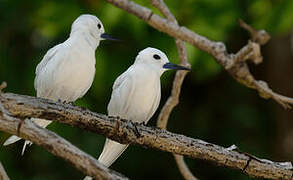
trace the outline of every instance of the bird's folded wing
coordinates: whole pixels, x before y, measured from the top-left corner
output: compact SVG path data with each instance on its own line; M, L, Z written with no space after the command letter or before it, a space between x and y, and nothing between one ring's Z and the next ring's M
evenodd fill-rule
M129 106L131 102L131 97L134 91L134 83L135 83L131 74L126 73L127 71L126 72L119 76L116 80L113 86L112 94L111 99L108 105L108 115L113 116L118 116L122 118L127 118L128 111L127 113L127 111Z
M37 90L38 82L38 78L41 71L42 71L49 61L53 59L62 45L63 44L60 44L53 47L54 48L49 49L39 64L37 65L35 73L36 75L35 79L34 84L35 89Z

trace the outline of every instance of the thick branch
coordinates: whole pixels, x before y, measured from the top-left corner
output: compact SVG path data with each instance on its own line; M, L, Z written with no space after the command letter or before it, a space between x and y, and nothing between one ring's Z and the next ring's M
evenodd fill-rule
M0 106L1 109L0 114L0 130L9 133L19 136L27 140L29 140L38 145L41 146L53 154L57 156L62 158L70 163L75 167L88 175L92 176L96 179L123 180L121 179L128 179L118 173L111 170L101 164L94 158L80 150L69 142L52 132L46 129L40 127L36 125L31 121L27 119L22 119L15 117L9 116L10 113L5 110L1 103Z
M82 108L38 98L8 93L2 93L0 96L0 104L2 107L2 113L9 114L15 118L26 118L31 117L38 118L42 118L67 124L91 131L105 136L121 143L130 143L140 145L145 147L158 149L164 151L186 156L193 158L207 160L221 166L238 169L251 176L272 179L292 179L292 168L291 163L281 163L258 159L247 154L228 149L200 140L173 133L153 127L147 127L140 124L134 124L129 121L113 117L109 117L82 109ZM31 135L25 132L29 128L34 125L27 120L20 127L20 135L37 143L39 137ZM9 128L6 124L12 121L3 118L1 121L1 130L12 133L17 132L17 128L20 121L14 122L13 128ZM54 147L44 140L43 146L49 150ZM88 172L88 175L93 176L97 174ZM44 130L48 135L53 134L48 132ZM90 164L88 161L86 165Z
M128 0L106 0L119 8L123 9L145 21L151 26L158 30L163 32L177 39L180 39L191 44L196 47L208 53L214 57L216 61L226 69L237 81L250 88L256 89L262 97L267 98L265 99L271 98L280 104L285 108L290 108L289 104L293 104L293 99L288 97L282 98L285 97L274 92L267 86L262 86L261 81L256 81L250 72L245 60L239 60L240 58L245 57L254 58L258 57L258 59L252 61L257 62L261 62L262 58L257 54L253 54L259 51L254 48L260 48L249 43L242 48L238 53L234 54L230 54L227 52L225 44L221 42L217 42L213 41L194 32L185 27L181 26L174 22L169 21L155 14L149 9L145 7L139 5L132 1ZM265 37L269 36L264 30L260 30L254 35L253 39L262 41L256 42L260 45L264 44L269 39Z
M9 178L1 162L0 163L0 180L9 180Z

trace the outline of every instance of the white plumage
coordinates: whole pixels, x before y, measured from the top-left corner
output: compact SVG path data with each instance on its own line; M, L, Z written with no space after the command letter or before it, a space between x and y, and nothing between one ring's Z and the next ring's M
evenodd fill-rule
M161 95L160 78L161 74L164 72L163 65L168 62L168 58L164 53L157 49L151 48L146 48L139 53L133 65L131 66L122 74L115 80L112 90L112 93L110 101L108 105L108 116L118 116L121 118L129 120L140 123L144 122L146 123L152 116L156 110L159 104ZM128 145L122 144L109 139L106 139L104 147L102 152L98 160L99 162L108 167L124 152ZM159 60L153 58L155 54L161 57ZM84 180L90 180L93 178L86 176Z
M144 60L144 58L148 58L144 53L152 53L161 54L162 57L166 57L163 61L167 62L168 60L166 56L160 51L152 48L147 48L138 55L135 62L128 70L118 77L113 86L112 94L111 99L108 105L108 116L118 116L121 118L130 120L134 122L142 123L143 122L147 123L154 113L159 105L161 93L160 86L160 76L163 71L157 71L161 69L152 67L155 66L163 66L163 62L157 61L152 59L152 56L150 60L155 62L153 64L148 62L148 60ZM123 145L109 139L107 139L105 143L103 151L99 158L99 161L106 166L110 166L123 152L127 147L129 145Z
M189 70L191 69L169 63L167 56L160 50L153 48L147 48L141 51L140 51L133 65L128 68L123 74L118 77L114 83L112 91L111 99L108 105L108 116L118 116L121 118L140 123L147 123L153 115L158 107L161 95L160 77L166 69ZM98 161L108 167L121 155L128 145L118 143L107 138L104 147ZM85 180L90 180L90 177L86 177Z
M64 42L55 46L48 51L36 68L36 75L34 83L34 86L37 92L37 97L47 98L55 101L60 100L63 102L73 102L84 95L90 87L93 81L95 73L95 51L103 37L105 35L103 26L100 20L96 16L90 15L81 15L73 22L71 30L70 37ZM35 123L44 128L51 123L51 121L31 118ZM5 146L22 139L16 136L12 136L4 142ZM26 141L23 148L22 153L23 154L26 146L31 144L32 142Z

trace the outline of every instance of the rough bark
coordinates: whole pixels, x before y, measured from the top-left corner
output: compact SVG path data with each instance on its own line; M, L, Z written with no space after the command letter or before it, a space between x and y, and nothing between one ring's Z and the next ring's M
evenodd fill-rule
M54 146L47 142L57 141L47 139L53 137L57 136L45 129L48 134L41 138L30 132L29 128L34 127L38 130L45 130L36 126L28 120L23 121L19 120L30 117L38 118L42 118L74 126L100 134L118 142L136 144L144 147L151 148L186 156L192 158L207 160L218 165L240 170L250 176L272 179L292 179L292 166L290 162L284 163L274 162L267 160L257 158L246 153L243 153L234 148L226 148L197 139L190 138L183 135L173 133L154 127L147 127L141 124L135 124L117 117L109 117L101 114L95 113L85 109L44 99L27 96L8 93L0 93L1 121L1 130L10 133L18 134L20 136L32 140L37 143L37 139L42 138L45 144L42 146L54 152ZM91 176L97 175L91 172L86 173ZM5 118L5 115L13 118L13 120ZM58 143L64 143L59 140ZM87 161L87 165L91 164Z
M44 148L53 154L65 160L84 173L93 177L96 179L123 180L127 178L116 172L109 169L103 165L99 163L96 159L80 150L69 142L52 132L46 129L40 127L36 125L31 121L29 119L25 119L26 117L30 117L29 114L22 116L17 117L12 115L9 111L6 111L6 106L0 102L0 130L5 132L19 136L36 144Z

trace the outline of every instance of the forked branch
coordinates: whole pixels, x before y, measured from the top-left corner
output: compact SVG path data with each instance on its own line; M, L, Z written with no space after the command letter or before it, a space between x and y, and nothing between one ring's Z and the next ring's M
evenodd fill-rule
M289 97L284 96L274 92L269 87L264 81L256 80L250 72L246 60L250 59L254 62L260 63L262 60L261 54L259 53L260 45L265 44L268 40L269 35L263 30L257 31L252 38L255 42L250 43L250 42L239 50L236 54L229 54L224 43L220 42L213 41L192 31L184 26L180 26L176 23L163 18L159 16L149 9L129 0L106 0L110 3L136 16L146 22L151 26L158 30L167 34L177 39L187 42L201 50L206 52L213 56L218 63L234 77L237 81L246 86L253 89L257 90L261 97L267 99L271 98L280 104L285 108L290 108L290 104L293 104L293 99Z

